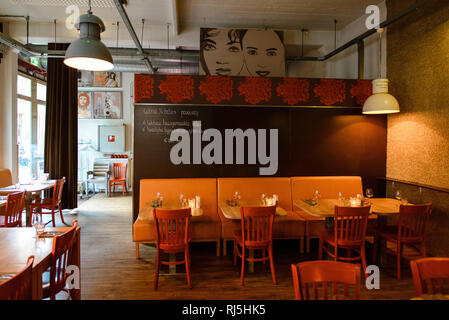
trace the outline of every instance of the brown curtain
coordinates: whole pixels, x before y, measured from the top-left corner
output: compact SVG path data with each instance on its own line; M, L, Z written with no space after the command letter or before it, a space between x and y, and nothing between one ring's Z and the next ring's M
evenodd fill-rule
M66 183L63 190L63 208L77 208L77 165L78 157L77 150L78 124L77 99L77 70L66 66L61 58L49 58L47 66L47 91L46 114L45 137L45 172L49 172L51 179L57 179L66 176ZM51 43L47 45L49 50L66 50L69 44Z

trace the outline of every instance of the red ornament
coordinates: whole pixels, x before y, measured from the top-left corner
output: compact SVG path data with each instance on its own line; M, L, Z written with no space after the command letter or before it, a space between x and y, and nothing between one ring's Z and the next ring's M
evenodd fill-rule
M350 93L352 98L356 98L356 103L359 105L363 105L368 98L368 97L372 95L372 82L368 80L357 80L357 84L353 85L351 88Z
M272 81L268 78L254 77L246 77L245 82L241 82L238 88L240 96L244 95L247 103L253 104L257 104L263 101L270 101L272 94L271 89L272 85Z
M167 95L167 100L173 103L178 103L184 100L192 100L194 93L194 81L191 76L177 75L167 75L165 81L161 81L159 87L160 92Z
M283 102L290 105L294 105L301 101L302 102L308 101L310 96L310 86L309 81L304 79L290 78L284 78L282 83L279 83L276 89L277 95L283 97Z
M320 102L328 106L333 105L337 103L344 103L346 96L346 84L344 80L330 79L321 79L319 84L314 87L314 93L316 97L320 97Z
M145 99L145 100L149 100L153 97L154 91L154 78L150 75L136 74L135 77L135 86L134 103L138 103Z
M208 75L205 81L202 81L199 87L200 94L206 96L206 101L216 104L224 100L230 101L233 96L233 81L230 77L216 76L212 76Z

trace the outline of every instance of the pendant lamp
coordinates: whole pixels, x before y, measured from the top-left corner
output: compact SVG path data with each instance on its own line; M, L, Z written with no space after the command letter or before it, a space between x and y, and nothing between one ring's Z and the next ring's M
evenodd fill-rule
M105 71L110 70L114 67L113 60L108 48L101 42L100 37L101 32L105 31L105 26L102 20L98 17L92 14L91 7L91 1L89 1L89 9L87 13L80 16L76 21L75 26L79 31L80 38L71 43L69 47L67 48L64 62L67 66L81 70L98 71Z
M382 51L382 34L384 30L383 28L378 29L379 39L379 77L372 82L373 87L372 94L365 102L363 106L363 114L389 114L396 113L400 112L399 104L395 97L388 93L388 84L389 80L385 78L382 78L381 73Z

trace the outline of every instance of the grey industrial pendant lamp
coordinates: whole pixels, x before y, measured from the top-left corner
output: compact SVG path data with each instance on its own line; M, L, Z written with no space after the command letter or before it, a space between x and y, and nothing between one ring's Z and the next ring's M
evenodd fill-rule
M70 67L82 70L97 71L104 71L111 70L114 66L111 54L106 46L100 41L100 33L105 31L105 26L102 20L98 17L92 14L91 7L91 1L89 0L89 9L87 13L80 16L76 21L75 26L79 31L80 38L71 43L66 52L64 63L65 64Z

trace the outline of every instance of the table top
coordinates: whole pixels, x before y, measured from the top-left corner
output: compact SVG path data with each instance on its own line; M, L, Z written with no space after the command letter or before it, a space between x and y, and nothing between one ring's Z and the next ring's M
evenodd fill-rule
M153 211L154 209L149 202L144 207L139 214L139 218L142 220L152 220L153 218ZM162 207L157 208L159 209L174 210L189 208L187 207L182 207L182 205L178 202L173 202L163 201ZM202 216L203 214L203 209L201 208L195 208L191 210L191 216L193 217L198 216Z
M265 206L262 202L261 200L249 201L247 201L239 200L238 204L240 205L236 206L230 206L228 203L224 202L221 203L220 208L224 216L229 219L241 219L241 206ZM282 208L278 206L276 208L276 215L279 216L286 216L287 212Z
M334 207L338 205L342 206L344 201L336 199L320 199L317 204L313 206L303 200L298 200L294 201L294 206L314 216L321 217L334 217ZM401 203L399 200L388 198L370 198L371 206L371 213L381 215L390 215L399 213L399 207Z
M53 237L36 237L35 227L26 228L22 227L16 228L0 228L0 241L1 245L0 256L0 276L3 274L14 274L23 269L26 264L28 257L32 255L35 257L33 267L37 266L44 261L50 258L53 244ZM70 227L62 227L50 228L51 227L45 229L46 232L54 232L61 233L67 231Z
M53 187L56 181L57 180L48 180L47 182L43 183L42 183L38 181L37 180L35 184L21 184L19 188L18 188L14 185L9 186L2 188L0 188L0 194L5 194L22 191L30 192L30 193L43 191L44 190L49 189Z
M449 300L449 295L437 294L424 294L420 297L416 297L411 299L412 300Z

